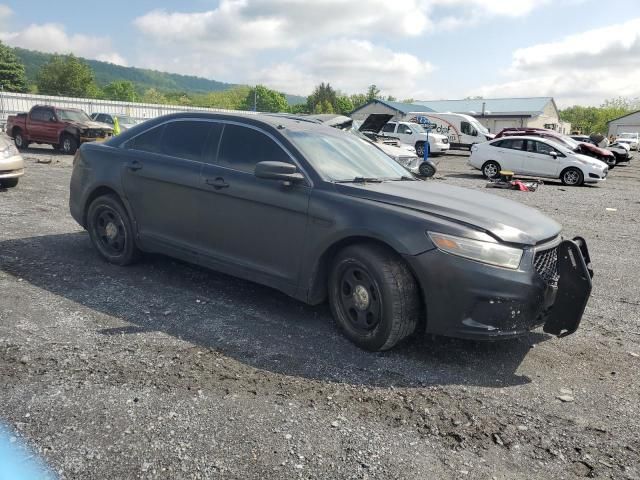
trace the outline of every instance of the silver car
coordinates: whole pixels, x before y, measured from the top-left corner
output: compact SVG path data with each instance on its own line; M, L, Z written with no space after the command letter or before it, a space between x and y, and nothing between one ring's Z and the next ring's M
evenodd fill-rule
M19 179L24 173L24 162L22 157L19 153L17 149L9 139L5 135L0 135L0 186L4 188L9 188L17 186Z

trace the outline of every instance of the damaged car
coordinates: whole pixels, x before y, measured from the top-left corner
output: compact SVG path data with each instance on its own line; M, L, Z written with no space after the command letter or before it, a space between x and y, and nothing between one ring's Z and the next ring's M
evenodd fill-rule
M122 266L135 262L143 251L161 253L271 287L311 305L328 301L335 320L348 339L360 347L372 351L388 350L417 331L473 339L510 339L542 325L546 332L563 337L577 330L591 291L591 268L586 242L581 238L564 238L560 224L533 208L493 195L437 182L419 181L375 146L341 130L301 119L264 115L192 112L166 115L133 127L103 144L83 144L75 158L70 185L70 210L74 219L87 230L97 253L106 261Z

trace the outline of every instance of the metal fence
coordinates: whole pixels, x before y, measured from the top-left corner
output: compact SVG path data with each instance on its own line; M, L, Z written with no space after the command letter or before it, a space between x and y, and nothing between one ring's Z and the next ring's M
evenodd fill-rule
M126 115L138 120L144 120L170 113L193 111L218 112L238 112L233 110L199 107L156 104L151 104L95 99L64 97L14 93L0 91L0 124L3 130L6 124L7 116L22 112L27 112L35 105L49 105L62 108L75 108L84 110L89 115L95 112Z

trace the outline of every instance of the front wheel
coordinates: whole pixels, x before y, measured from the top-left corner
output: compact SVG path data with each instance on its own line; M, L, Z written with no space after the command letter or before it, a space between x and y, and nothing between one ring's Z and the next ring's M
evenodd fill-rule
M482 172L485 177L489 179L493 179L497 177L501 170L501 166L495 161L486 161L482 167Z
M392 251L378 245L363 244L347 247L338 254L334 261L329 280L329 295L331 310L336 321L343 332L352 342L361 348L371 351L383 351L391 348L414 332L420 315L420 300L417 282L402 259Z
M90 204L87 215L87 228L92 242L94 246L106 261L119 265L125 265L135 262L140 254L135 244L133 227L125 208L116 195L108 194L97 198Z
M579 186L583 184L584 178L583 173L579 169L571 167L563 171L560 178L563 184L569 186Z
M63 153L71 155L75 153L78 147L78 142L76 138L71 135L67 134L62 137L62 141L60 144L60 149Z

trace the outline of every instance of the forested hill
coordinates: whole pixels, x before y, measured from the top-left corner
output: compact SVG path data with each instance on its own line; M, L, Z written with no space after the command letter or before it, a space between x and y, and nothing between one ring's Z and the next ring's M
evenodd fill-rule
M98 85L102 87L116 80L124 80L133 82L137 90L142 91L152 88L165 92L204 93L227 90L237 85L207 79L200 77L163 72L133 67L127 67L90 59L82 59L92 68ZM38 72L42 65L49 61L51 54L19 48L13 48L16 54L25 65L25 71L28 83L34 83ZM286 95L289 104L306 103L306 97Z

